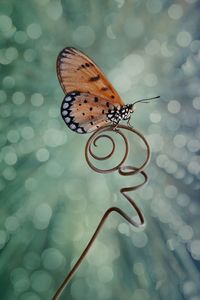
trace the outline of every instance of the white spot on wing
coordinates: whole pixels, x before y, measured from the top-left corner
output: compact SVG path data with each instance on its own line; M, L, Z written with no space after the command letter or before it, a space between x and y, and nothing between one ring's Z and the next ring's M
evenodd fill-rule
M71 96L67 96L66 98L65 96L65 101L71 101L72 99L72 97Z
M63 109L65 109L69 107L69 103L64 103L63 105Z
M62 112L63 117L64 115L65 117L68 113L68 111L64 110Z
M77 131L79 133L83 133L83 129L82 128L78 128Z
M68 123L72 120L68 117L66 117L65 120L66 123Z
M76 129L76 125L74 124L70 124L70 128L72 129Z

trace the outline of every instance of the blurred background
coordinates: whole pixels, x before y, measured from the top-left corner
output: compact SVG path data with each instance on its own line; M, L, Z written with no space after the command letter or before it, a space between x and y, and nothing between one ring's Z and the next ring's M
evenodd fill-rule
M84 148L89 135L77 135L66 127L60 115L60 106L64 96L56 76L55 62L58 54L65 46L73 46L82 50L101 67L120 94L126 104L142 98L161 95L161 99L150 104L139 104L131 122L139 130L143 133L151 144L152 158L147 170L149 181L143 188L132 194L145 216L147 227L137 231L116 214L111 216L87 257L60 299L147 300L153 299L172 300L200 300L200 206L199 201L200 143L199 112L200 108L199 65L200 61L199 18L199 2L195 0L124 0L80 1L33 0L27 1L1 0L0 5L0 145L1 149L0 156L0 295L3 300L45 300L51 297L86 245L106 209L112 205L117 205L133 216L130 206L119 193L119 188L135 183L135 178L122 178L117 174L102 175L95 173L87 166L84 156ZM130 143L133 153L129 160L130 164L141 159L142 153L134 150L134 141Z

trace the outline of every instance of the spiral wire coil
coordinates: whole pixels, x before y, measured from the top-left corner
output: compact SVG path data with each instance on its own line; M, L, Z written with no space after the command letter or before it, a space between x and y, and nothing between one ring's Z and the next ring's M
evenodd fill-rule
M75 273L87 254L90 248L96 239L106 220L112 212L116 212L132 225L136 227L144 227L144 217L141 211L134 201L127 193L134 191L138 189L144 185L148 181L148 177L144 170L148 163L150 159L150 148L149 144L143 134L131 126L121 125L116 126L109 126L103 127L94 132L90 137L87 142L85 148L85 157L87 162L91 169L98 173L104 174L111 173L117 171L120 175L125 176L129 176L139 174L143 176L143 180L142 183L132 186L126 187L122 187L119 192L126 198L132 207L136 212L140 222L137 222L121 209L114 206L107 209L100 221L93 235L82 253L73 267L69 272L51 300L58 300L67 285L72 277ZM140 138L143 142L146 148L146 157L144 161L140 167L136 167L123 164L125 162L129 153L129 143L127 137L122 130L126 130L134 134ZM100 161L106 160L111 158L115 152L116 146L114 139L108 133L112 132L120 135L124 142L125 148L125 152L120 162L112 168L104 169L97 168L91 161L91 157L95 160ZM99 141L103 138L107 139L111 142L112 148L109 154L103 156L99 156L95 155L92 149L92 145L93 146L97 147L97 141Z

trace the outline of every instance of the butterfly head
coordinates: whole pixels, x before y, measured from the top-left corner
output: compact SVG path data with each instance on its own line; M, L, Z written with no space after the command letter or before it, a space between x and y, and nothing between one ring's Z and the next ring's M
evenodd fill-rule
M134 104L128 104L124 106L121 108L121 116L123 120L129 120L131 116L131 114L135 111L135 107Z
M134 112L136 108L137 107L133 105L135 104L128 104L127 103L126 108L128 108L128 111L130 114Z

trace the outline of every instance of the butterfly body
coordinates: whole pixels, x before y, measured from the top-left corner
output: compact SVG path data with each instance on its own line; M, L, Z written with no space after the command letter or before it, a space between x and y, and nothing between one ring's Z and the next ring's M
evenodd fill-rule
M65 94L65 96L61 106L61 115L67 126L72 130L80 134L87 133L94 131L101 127L109 125L117 125L122 120L130 120L131 114L134 110L133 104L129 104L125 105L117 92L100 69L90 58L80 51L74 48L68 47L60 52L57 59L57 75L61 86Z
M133 106L132 104L128 104L126 105L114 107L111 111L110 109L107 115L108 119L114 124L116 125L117 124L122 120L129 120L131 116L131 113L133 113Z

